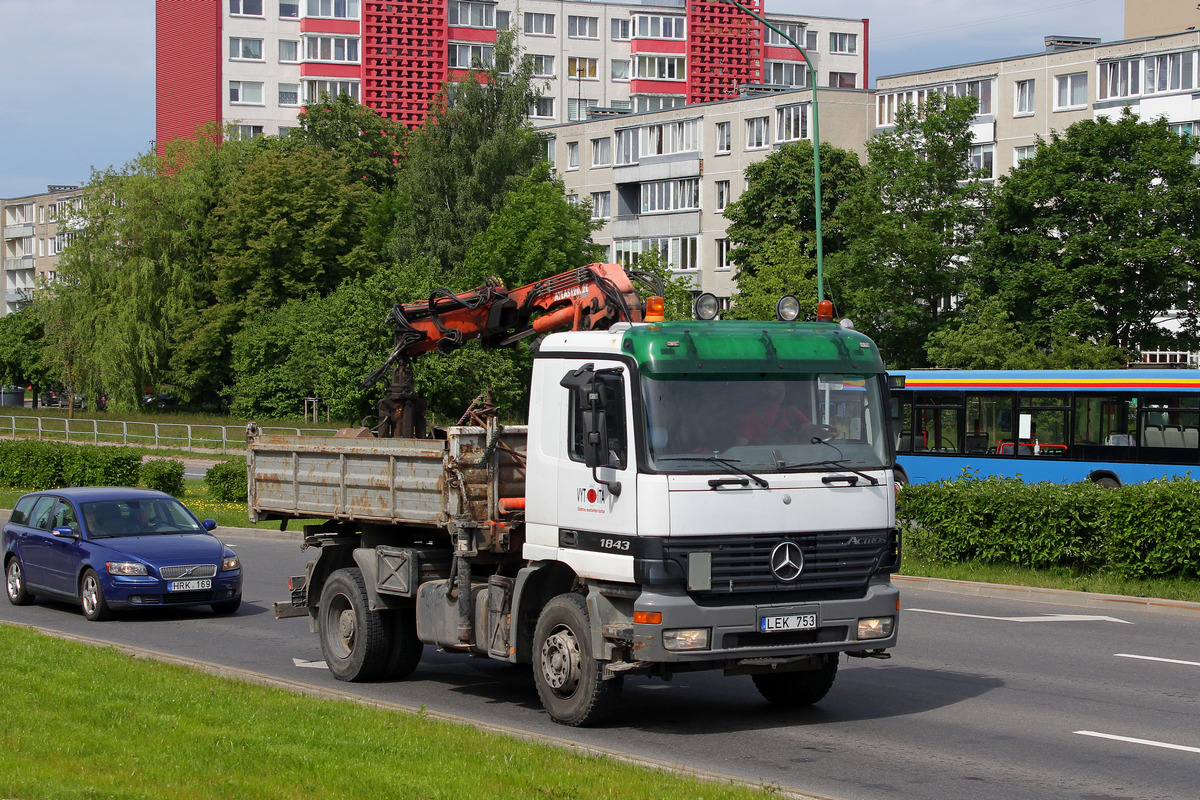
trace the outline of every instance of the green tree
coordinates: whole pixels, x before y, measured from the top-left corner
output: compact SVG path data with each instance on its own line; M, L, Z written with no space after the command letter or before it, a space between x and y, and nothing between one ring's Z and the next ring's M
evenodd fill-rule
M300 127L290 132L285 141L302 146L313 146L338 155L345 160L354 174L359 175L374 189L381 191L394 187L400 171L400 161L408 132L404 126L359 103L346 94L340 94L332 100L324 94L319 102L308 105L299 118Z
M1127 111L1117 119L1082 120L1040 142L1035 154L1001 180L994 208L982 230L974 260L982 294L998 297L1024 336L1042 348L1065 347L1073 340L1117 352L1159 347L1187 349L1197 345L1199 304L1195 288L1200 278L1200 168L1193 162L1199 150L1197 140L1175 134L1165 121L1143 122ZM1170 312L1178 312L1182 328L1177 333L1157 323Z
M788 294L796 296L803 308L816 313L815 238L813 233L797 231L785 225L757 243L752 261L753 269L738 273L738 292L729 311L724 316L729 319L772 320L776 318L776 306L779 299Z
M31 385L36 388L45 385L48 379L43 322L35 307L27 305L17 311L0 317L0 385Z
M849 245L843 254L830 260L827 272L833 294L859 327L877 340L889 364L915 368L926 364L925 342L934 331L953 321L950 301L963 293L968 275L963 265L988 206L989 188L976 174L970 160L976 99L931 94L919 113L909 104L898 112L896 126L867 142L868 158L863 181L838 210Z

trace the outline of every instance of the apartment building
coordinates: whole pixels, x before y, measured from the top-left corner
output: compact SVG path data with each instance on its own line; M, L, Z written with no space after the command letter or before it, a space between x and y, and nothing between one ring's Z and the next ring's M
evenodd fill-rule
M745 169L789 142L812 139L812 90L782 89L775 91L754 91L736 99L660 111L600 116L581 122L547 127L549 156L572 199L590 203L594 219L602 223L593 240L608 247L609 260L631 266L648 248L656 247L676 276L690 276L694 289L729 299L736 287L730 261L724 209L746 189ZM821 141L854 151L865 159L865 144L874 127L873 95L865 89L817 89Z
M192 136L197 126L211 122L234 123L243 135L279 134L294 126L303 105L325 94L345 93L382 114L411 126L419 124L444 81L490 61L499 29L511 28L545 86L542 98L529 111L536 125L548 125L585 118L591 107L652 111L736 97L740 84L767 84L802 87L810 81L801 55L781 36L727 3L672 0L338 0L157 0L157 142ZM746 3L807 49L819 85L863 89L868 83L868 22L864 20L785 15L763 10L763 0Z
M991 179L1007 171L1034 152L1037 135L1045 138L1079 120L1118 116L1127 106L1143 119L1164 118L1181 133L1200 133L1200 102L1195 98L1200 62L1200 31L1185 32L1104 43L1091 39L1047 36L1045 52L877 78L875 128L882 131L894 125L896 113L905 102L919 107L930 92L976 96L980 105L973 127L975 142L971 160Z
M1124 9L1124 38L1129 39L1172 33L1200 28L1200 5L1193 0L1125 0Z
M49 186L44 193L17 198L0 200L0 214L3 257L4 301L0 309L0 316L12 313L28 302L39 284L56 280L57 256L69 243L73 235L68 229L72 216L81 206L80 186Z

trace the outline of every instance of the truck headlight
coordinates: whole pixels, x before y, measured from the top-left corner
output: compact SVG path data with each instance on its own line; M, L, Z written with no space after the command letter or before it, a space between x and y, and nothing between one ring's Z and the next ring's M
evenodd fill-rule
M894 617L862 618L857 621L857 640L866 640L886 638L891 635L894 625Z
M701 629L682 629L664 630L662 635L664 648L671 651L694 650L704 650L709 648L710 629L705 628Z

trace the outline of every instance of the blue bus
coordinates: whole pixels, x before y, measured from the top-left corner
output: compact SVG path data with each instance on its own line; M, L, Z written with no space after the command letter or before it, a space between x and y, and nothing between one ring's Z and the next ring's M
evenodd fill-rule
M897 480L918 483L961 477L965 468L983 476L1018 476L1029 482L1067 483L1088 480L1109 487L1167 477L1200 476L1200 370L1153 369L1012 371L932 370L891 371L891 392L897 435Z

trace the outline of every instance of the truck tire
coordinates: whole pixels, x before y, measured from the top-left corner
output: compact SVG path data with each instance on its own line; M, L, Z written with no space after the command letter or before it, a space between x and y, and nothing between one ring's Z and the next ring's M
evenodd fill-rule
M367 593L361 571L357 568L343 568L335 571L327 579L321 592L318 616L318 632L322 651L327 666L337 679L345 681L367 681L379 677L388 666L390 649L389 634L385 612L369 611Z
M567 593L551 599L542 610L535 629L533 660L534 680L543 706L556 723L577 727L600 723L614 712L623 686L623 677L603 681L603 664L593 657L589 618L584 597L576 593Z
M819 669L794 672L776 672L753 675L752 678L756 688L767 701L775 705L794 708L805 707L815 704L825 696L832 686L837 673L838 663L837 655L833 654Z
M423 651L423 644L417 635L416 618L415 609L404 609L390 612L391 639L387 666L386 666L381 677L399 680L408 677L417 667L421 659Z

